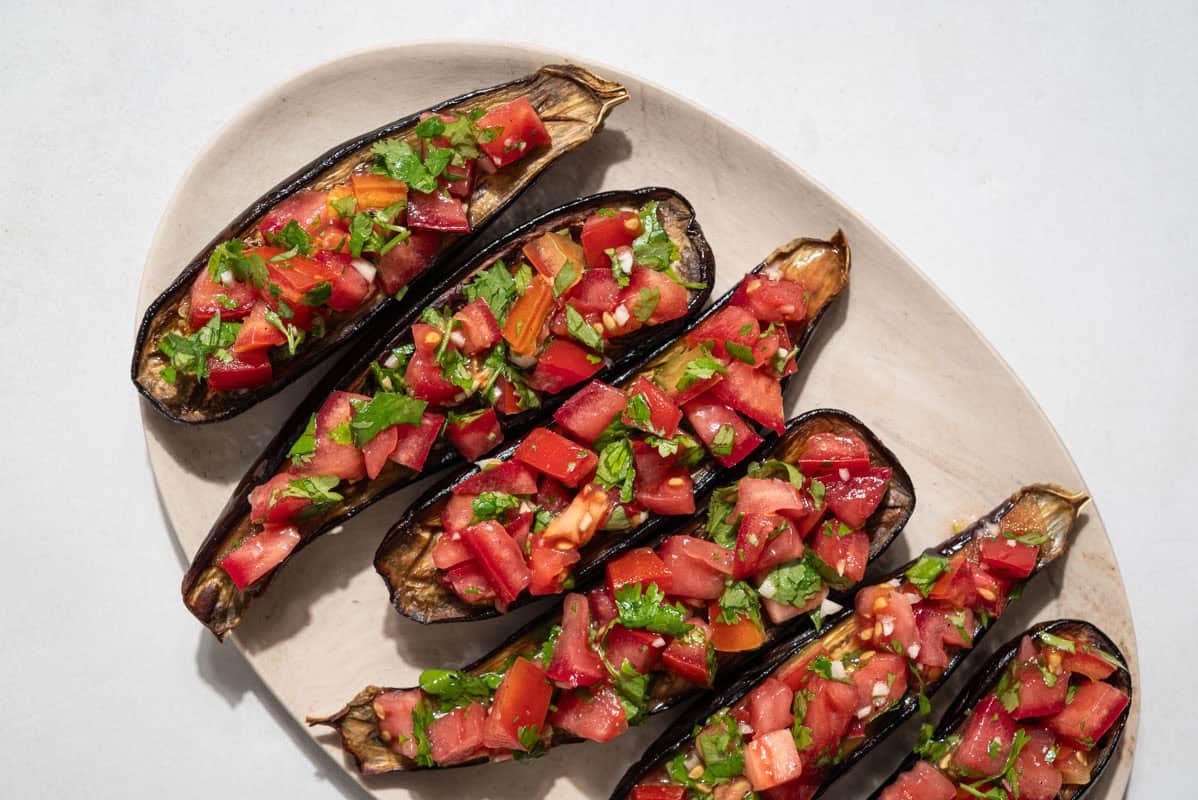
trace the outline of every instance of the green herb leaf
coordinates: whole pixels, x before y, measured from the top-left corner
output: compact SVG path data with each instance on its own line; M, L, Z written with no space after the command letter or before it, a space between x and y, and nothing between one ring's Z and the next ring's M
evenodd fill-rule
M341 219L347 219L353 216L357 205L356 197L351 194L334 199L329 203Z
M718 456L729 456L732 452L735 440L735 428L729 424L720 426L712 440L711 447L712 454Z
M169 367L177 373L197 376L200 380L208 375L208 358L215 357L226 362L233 358L227 350L234 342L241 327L239 323L222 323L219 311L203 327L187 336L182 336L172 331L165 334L159 344L159 349L170 358Z
M696 739L696 745L699 753L705 764L705 782L708 775L715 779L739 777L744 770L743 739L736 721L726 709L710 718Z
M650 289L642 287L639 291L638 296L633 302L631 310L638 321L642 323L646 323L650 320L660 301L661 293L659 288Z
M351 400L351 404L355 410L355 414L350 424L355 444L360 448L370 442L381 432L394 425L417 425L421 423L428 402L403 394L392 392L378 392L369 401Z
M268 308L264 314L266 321L282 332L286 338L289 355L294 356L305 335L303 331L293 324L284 322L280 317L280 313L287 313L289 319L294 315L283 301L279 301L280 308L279 314Z
M615 597L619 620L625 627L643 629L653 632L676 637L684 635L694 627L686 622L687 610L679 603L668 605L664 602L665 594L655 583L651 583L646 587L641 583L627 585L616 590Z
M725 589L718 600L720 611L718 618L719 622L729 625L735 624L745 618L752 620L756 625L761 626L760 602L758 593L747 583L743 581L728 580L725 585Z
M271 258L272 262L276 259L284 260L300 255L306 256L311 254L313 250L311 237L307 232L295 219L291 219L282 229L273 233L268 236L270 243L277 247L283 248L289 252Z
M500 519L506 512L518 510L521 500L513 494L489 491L483 492L473 499L472 504L473 515L471 524L476 524L483 521Z
M389 139L376 142L370 147L375 156L374 172L402 181L414 190L430 194L437 189L437 181L421 161L418 153L407 141L399 139Z
M208 266L208 273L213 282L219 283L223 274L228 271L235 280L249 283L256 288L264 287L268 274L264 259L256 253L250 254L245 253L245 245L241 240L233 239L218 245L209 257Z
M805 558L777 567L769 573L759 588L759 593L775 602L801 608L811 602L824 586L823 579L813 565Z
M730 355L742 362L753 366L756 362L752 348L739 343L729 341L725 341L725 348Z
M497 321L502 324L510 305L517 296L516 282L502 260L496 260L491 266L479 272L471 282L464 287L464 292L468 301L472 301L482 298L490 308Z
M559 297L572 287L579 274L579 269L572 260L566 260L557 274L554 278L553 285L553 291L554 297Z
M332 292L332 284L327 281L323 281L305 292L303 299L304 304L309 306L316 307L324 305L330 299Z
M1076 643L1072 640L1056 636L1046 631L1042 631L1037 634L1037 638L1046 644L1059 650L1072 654L1076 654Z
M716 374L728 375L728 370L724 365L709 355L703 355L689 361L681 378L677 381L676 388L681 391L688 389L696 384L710 379Z
M741 515L734 515L734 509L738 498L737 483L715 489L713 493L709 505L708 516L705 530L713 541L722 547L731 548L735 547Z
M430 669L422 672L419 678L419 686L425 694L438 699L438 711L448 711L454 708L467 706L474 702L490 703L494 691L502 681L503 674L489 672L479 676L474 676L459 671Z
M939 556L924 553L906 572L906 577L920 592L926 598L940 576L949 569L949 559Z
M328 475L295 478L289 482L287 486L280 491L279 496L303 498L311 501L313 510L318 510L342 502L344 498L341 494L331 491L339 484L339 477Z
M626 438L621 438L608 444L600 451L595 479L598 483L606 488L619 489L621 502L627 503L633 500L635 493L635 463L631 442Z
M593 350L603 352L604 344L601 334L592 327L572 305L565 305L567 330L572 337Z
M652 201L644 206L638 213L642 226L642 232L632 243L635 263L657 271L666 271L679 256L679 248L669 237L661 224L657 214L658 202Z
M299 466L307 462L314 453L316 448L315 433L316 415L312 413L303 433L293 444L288 452L288 457L294 466Z

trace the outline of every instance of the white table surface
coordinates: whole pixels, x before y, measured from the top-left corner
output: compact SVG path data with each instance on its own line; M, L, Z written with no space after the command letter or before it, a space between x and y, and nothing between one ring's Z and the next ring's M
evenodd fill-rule
M591 4L577 11L556 3L342 5L298 1L259 11L246 2L33 4L7 0L0 11L0 230L4 259L0 309L0 469L4 578L0 583L0 796L25 798L362 797L360 793L281 712L239 655L202 632L177 599L183 557L168 534L143 447L138 400L126 374L143 255L165 203L192 158L237 110L267 88L322 61L375 45L463 35L527 41L626 69L693 99L771 144L856 208L911 257L986 335L1040 401L1084 473L1114 540L1135 615L1143 678L1140 744L1131 797L1177 797L1190 785L1194 704L1187 664L1198 658L1188 613L1198 596L1191 577L1198 547L1183 515L1198 483L1195 276L1198 164L1197 8L1192 5L1061 3L1020 7L909 4L774 4L767 15L742 2L703 12L697 3ZM1020 289L1044 282L1059 299L1050 305Z

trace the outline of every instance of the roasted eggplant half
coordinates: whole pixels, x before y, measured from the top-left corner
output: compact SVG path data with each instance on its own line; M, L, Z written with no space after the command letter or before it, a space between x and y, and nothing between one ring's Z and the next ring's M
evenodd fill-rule
M751 454L754 461L702 500L707 517L658 525L651 538L607 563L604 575L595 566L580 590L567 594L557 607L529 623L488 655L461 671L427 670L415 689L367 688L337 714L309 722L333 726L364 774L448 766L541 753L548 747L584 739L606 741L722 680L756 658L764 647L812 627L812 618L841 607L828 594L848 602L842 591L863 577L867 563L886 549L907 522L916 502L908 476L894 457L861 422L841 411L821 410L801 415ZM856 492L862 475L882 479L866 492Z
M231 418L283 388L350 339L381 333L380 327L457 279L468 267L457 259L464 247L552 163L590 139L614 107L628 99L625 88L574 65L552 65L526 77L456 97L337 145L264 194L218 233L147 310L137 333L131 371L136 387L156 409L175 421L198 424Z
M685 798L690 792L711 793L734 800L772 789L794 792L799 797L818 797L840 776L922 706L956 668L1007 607L1020 596L1022 584L1065 553L1081 507L1089 498L1045 484L1025 487L970 527L873 585L856 592L852 606L826 618L820 635L803 634L779 645L725 691L692 707L665 732L619 782L612 798Z
M1003 646L974 677L948 709L935 732L925 725L915 751L870 800L954 800L963 794L976 797L1016 797L1025 800L1079 800L1097 782L1118 747L1131 705L1133 686L1122 653L1108 636L1091 623L1077 620L1059 620L1038 624Z
M819 321L846 283L851 264L848 246L840 233L829 241L798 239L776 250L706 312L682 338L664 348L641 369L613 383L591 382L555 412L553 425L538 428L482 466L469 465L425 494L392 528L376 553L375 564L399 612L423 623L482 619L546 595L560 594L569 585L597 574L607 560L695 511L695 500L783 426L783 390ZM883 481L862 475L856 479L879 491Z
M689 326L706 304L714 276L714 260L689 202L670 189L646 188L592 195L546 213L497 240L469 262L460 279L421 309L410 308L382 337L361 343L341 360L301 404L243 478L193 560L183 582L183 599L194 615L221 638L238 623L246 605L265 588L275 570L298 549L386 495L436 471L476 459L547 417L577 384L588 379L621 380ZM606 251L627 253L628 269L613 261ZM596 251L594 231L603 233Z

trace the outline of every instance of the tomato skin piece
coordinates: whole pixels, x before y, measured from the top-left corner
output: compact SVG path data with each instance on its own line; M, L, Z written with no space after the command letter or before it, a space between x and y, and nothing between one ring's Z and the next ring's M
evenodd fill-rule
M414 759L418 754L418 744L414 736L414 728L413 711L424 695L419 689L390 691L380 694L373 699L372 707L379 722L380 736L392 749L408 758Z
M792 706L795 691L777 678L768 677L749 694L748 701L750 719L749 723L754 730L754 736L790 727L793 721Z
M670 467L668 459L663 459L655 449L638 440L632 444L636 471L634 483L636 505L662 515L689 515L695 512L693 480L689 470L684 467Z
M807 508L798 490L790 481L772 478L756 478L744 477L738 483L738 498L733 514L780 514L785 515L790 512L803 511Z
M554 414L554 420L567 432L579 440L589 444L593 443L613 420L621 414L627 403L627 396L620 390L599 381L591 381L563 403Z
M430 552L430 557L434 565L441 570L449 570L461 564L471 561L473 557L470 551L465 545L461 538L460 533L455 534L444 530L437 538Z
M537 491L536 475L526 466L519 462L508 460L491 469L482 471L453 486L451 490L454 495L466 494L476 495L486 492L501 492L517 495L535 495Z
M258 301L254 305L249 317L244 321L231 349L238 354L244 354L254 351L265 350L288 343L285 334L267 320L265 315L269 308L264 302Z
M527 97L521 97L506 104L492 108L475 123L482 129L502 128L492 141L479 143L479 147L495 167L501 168L523 157L538 147L551 144L551 136Z
M632 420L626 408L621 418L625 425L657 434L665 438L675 437L683 414L681 409L663 392L654 384L643 376L638 378L627 392L630 401L640 396L650 411L648 425Z
M745 746L744 756L745 774L755 791L763 791L796 779L801 775L802 766L792 733L788 730L777 730L755 738Z
M1020 800L1056 800L1063 783L1062 775L1055 767L1055 751L1052 757L1053 761L1049 760L1049 752L1055 749L1055 738L1051 732L1041 728L1025 729L1030 739L1016 758L1014 766L1018 779Z
M958 794L957 789L950 779L929 763L921 760L910 770L903 773L880 794L879 800L956 800Z
M623 210L609 216L593 214L585 219L580 238L585 257L586 265L596 270L607 270L609 274L611 261L605 250L630 246L643 229L636 211Z
M557 710L551 715L550 722L556 728L560 728L581 738L599 742L606 742L626 732L628 728L626 713L615 692L609 685L603 685L591 697L588 691L566 693L557 700Z
M483 743L487 748L526 751L519 739L519 730L523 727L542 729L548 712L553 690L544 671L537 665L525 658L517 658L507 672L497 689L489 711L484 729Z
M647 674L655 669L660 661L660 657L668 641L661 635L644 630L627 628L619 624L614 624L605 636L603 646L606 658L610 664L618 670L626 660L639 674Z
M806 438L797 463L798 468L807 476L818 476L838 473L840 469L846 469L850 475L858 475L869 469L871 465L869 449L865 441L855 434L836 434L828 432L817 432Z
M728 375L710 390L712 399L722 403L780 434L784 432L782 392L780 381L737 360L728 364Z
M442 509L441 516L442 529L447 534L460 534L471 525L473 517L473 501L476 495L453 495Z
M686 404L683 409L687 419L693 429L709 452L712 450L715 438L721 428L726 425L733 427L733 444L730 452L725 455L715 455L715 460L723 466L729 467L734 466L742 461L760 445L763 440L736 412L722 403L712 402L708 397L701 397Z
M538 358L535 369L529 380L529 385L538 390L551 394L558 394L568 388L591 378L603 367L603 359L592 355L587 349L564 338L556 338L549 342Z
M996 696L988 696L979 703L967 720L963 729L961 744L952 756L951 762L954 767L968 774L985 775L995 775L1001 771L1011 750L1017 726Z
M312 503L308 498L298 497L285 497L281 494L296 476L284 472L276 475L268 481L258 486L250 492L249 498L251 506L250 519L255 522L282 523L286 522ZM276 492L281 493L275 498Z
M247 539L222 559L220 565L237 587L243 590L274 570L300 543L301 537L297 529L291 526L267 524L262 531Z
M242 319L252 312L257 292L246 283L234 280L230 287L218 282L213 282L207 270L200 270L193 282L189 294L189 324L193 331L203 327L219 312L222 320L226 322ZM235 306L231 309L226 309L216 298L222 295Z
M928 593L928 599L936 601L942 601L955 608L968 608L974 605L976 597L976 590L970 573L971 569L963 553L959 553L950 558L949 567L937 580Z
M465 355L473 355L493 347L501 338L501 330L492 310L484 299L478 298L460 309L454 316L465 339L465 343L460 349Z
M280 202L267 212L260 222L258 227L264 238L269 241L272 235L279 233L293 219L308 233L313 233L322 222L326 204L327 192L308 189L296 193Z
M825 487L825 502L829 511L851 528L861 528L880 504L885 495L892 473L891 468L871 468L863 474L850 477L847 481L829 477L823 480Z
M588 483L570 502L562 512L557 515L541 533L540 537L546 545L559 549L577 549L587 544L605 523L610 515L614 500L613 495L595 483Z
M1034 570L1039 556L1039 548L1010 539L998 538L985 540L980 547L980 560L991 570L1012 579L1021 579L1029 577Z
M254 388L269 384L273 376L272 365L266 351L258 350L234 356L230 361L226 362L211 356L207 362L208 372L207 381L209 389L214 392L220 392Z
M463 540L497 595L497 602L504 608L515 600L529 584L531 575L520 549L512 538L498 522L491 520L472 525L462 532Z
M655 584L666 594L670 594L672 587L672 574L663 561L650 547L635 548L607 564L606 569L607 585L613 594L625 586L636 584Z
M355 210L360 211L375 209L383 209L400 202L406 202L409 193L407 185L402 181L387 176L370 173L355 173L350 176L351 192L355 199ZM402 216L395 220L395 224L403 225Z
M866 722L881 713L906 693L908 672L906 658L892 652L877 652L871 659L851 674L850 678L858 693L858 709L869 707L873 710L870 715L863 720L858 716L859 721ZM879 691L884 688L888 693L879 697Z
M376 279L388 295L393 295L427 270L439 251L443 235L439 231L423 230L413 230L407 240L399 243L382 255L376 265L378 272Z
M854 718L857 709L858 693L853 685L816 676L806 671L805 666L803 672L811 676L806 686L816 695L809 701L803 722L812 732L812 743L803 750L801 756L806 763L815 763L822 756L833 754L838 750L841 741Z
M1050 730L1069 741L1073 746L1087 750L1092 749L1115 723L1129 704L1129 698L1119 689L1107 683L1096 681L1081 682L1073 699L1064 710L1042 721Z
M336 270L337 274L331 281L331 292L326 305L334 311L350 311L358 307L371 292L372 284L352 264L352 260L348 253L337 253L326 251L321 251L312 256L314 260Z
M576 487L594 472L598 461L595 453L572 442L554 431L541 427L530 432L513 453L513 457L536 470L557 480L570 487Z
M632 792L632 800L686 800L686 790L684 786L677 784L642 784L635 787Z
M448 765L470 760L483 745L484 730L487 716L487 708L481 703L475 702L464 708L457 708L443 716L433 720L429 727L430 754L437 765Z
M472 605L479 605L493 602L496 598L496 592L475 562L471 560L458 564L446 571L443 581L463 602Z
M436 440L445 419L445 415L425 411L419 425L394 425L397 433L397 442L389 457L393 461L418 472L422 470L433 445Z
M919 637L916 619L910 602L902 592L888 584L865 587L856 595L855 604L856 621L859 630L872 629L872 637L868 640L872 649L891 650L896 646L905 655L909 654L913 645L918 645ZM884 629L891 629L887 634Z
M538 272L533 277L523 295L518 298L509 310L502 329L503 336L508 342L512 352L523 355L533 355L541 338L542 328L554 309L555 305L552 283Z
M570 592L563 600L562 628L555 645L547 673L549 679L562 688L576 688L599 683L607 677L607 673L598 654L592 648L590 642L590 606L587 596Z
M503 442L504 436L495 411L489 408L467 420L452 420L446 425L445 434L446 438L466 459L474 461Z

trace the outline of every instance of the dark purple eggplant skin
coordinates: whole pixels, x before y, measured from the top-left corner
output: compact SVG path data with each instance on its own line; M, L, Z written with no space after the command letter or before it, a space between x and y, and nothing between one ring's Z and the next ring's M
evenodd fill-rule
M448 500L454 486L478 473L479 467L470 463L431 488L411 506L389 531L377 550L374 563L398 612L422 624L474 621L500 616L500 612L492 606L472 606L464 603L437 582L437 573L429 558L435 533L421 524L424 519L439 518L440 508ZM638 527L616 535L600 535L583 550L583 558L575 569L576 582L584 582L602 571L607 561L651 538L660 529L677 527L677 520L653 515ZM837 232L827 243L843 256L843 272L837 275L837 286L831 287L821 306L795 343L801 360L821 320L838 297L851 269L851 252L841 232ZM727 475L738 474L739 468L722 468L708 457L691 469L696 497L728 480ZM631 370L609 382L618 385L630 384L641 372L648 372L666 356L676 343L668 342L648 358L645 367ZM751 272L758 273L782 253L797 253L818 240L798 239L778 249ZM727 306L735 293L735 286L715 301L690 327L696 327ZM766 447L777 438L777 434L761 425L755 425ZM515 601L509 611L542 599L525 594ZM508 460L520 443L514 442L493 457ZM861 426L872 441L893 460L892 456L868 430ZM786 376L782 382L784 392L793 376Z
M190 261L175 281L150 304L138 329L131 365L131 377L136 388L154 409L173 421L195 425L230 419L278 392L351 341L371 342L386 331L395 318L416 308L454 282L467 266L459 258L491 223L559 157L585 143L602 124L613 107L629 99L625 88L575 65L549 65L526 77L469 92L389 123L333 147L266 192L232 220ZM156 356L158 339L171 320L162 316L173 312L185 297L196 274L204 269L215 246L253 230L259 219L280 202L321 182L332 170L339 169L376 141L408 132L425 113L433 113L518 89L544 87L556 80L561 86L545 89L552 99L554 88L583 94L597 106L589 125L565 141L549 146L546 160L535 155L526 166L518 162L504 169L511 171L510 179L497 181L499 198L487 197L486 215L477 219L471 213L472 232L453 238L408 289L402 301L376 293L374 299L360 309L337 316L318 345L310 342L295 358L275 364L274 381L258 389L219 393L205 392L198 403L184 397L172 403L155 393L155 387L163 388L150 359ZM564 99L561 119L571 121L569 106Z
M631 797L632 790L643 778L661 766L680 749L687 747L693 737L695 728L721 709L733 706L798 652L819 637L809 628L790 640L779 643L761 659L736 676L728 686L716 694L690 707L648 747L644 756L626 772L610 796L611 800ZM848 770L889 736L898 727L918 711L918 699L909 692L895 707L875 719L862 743L829 771L813 798L818 798ZM1074 523L1078 510L1090 499L1085 494L1069 494L1058 487L1047 485L1032 485L1021 490L958 534L924 553L949 557L966 547L985 526L997 524L1017 503L1019 498L1030 491L1041 491L1056 495L1072 506ZM992 627L994 622L986 626L978 625L973 634L974 648L957 652L950 660L940 678L926 685L925 694L930 698L954 673ZM1030 580L1067 550L1067 539L1077 525L1071 524L1058 540L1046 543ZM918 559L913 560L889 573L871 578L869 574L861 586L875 585L902 576ZM842 611L824 620L822 630L829 631L853 616L854 609L850 601Z
M891 484L880 505L863 526L870 533L870 561L876 559L896 540L914 511L916 499L910 477L897 458L868 427L852 415L836 409L818 409L801 414L787 423L784 435L772 433L739 466L721 471L719 477L713 477L696 505L696 517L688 518L654 516L650 521L656 523L647 531L637 531L638 541L618 546L619 553L633 546L655 547L671 535L685 534L704 525L711 490L742 477L750 462L793 455L789 449L818 431L855 432L869 445L872 465L892 468ZM393 751L377 736L377 722L372 707L373 697L395 689L369 686L337 713L326 717L309 717L308 724L334 727L363 775L421 769ZM463 672L478 674L502 669L511 656L536 649L552 627L560 622L560 594L548 610L529 621L487 654L464 668ZM647 709L650 715L666 711L708 690L663 674L650 684L649 695L654 700ZM733 675L756 656L756 652L721 655L717 676L716 691L724 674ZM770 629L770 639L783 641L812 626L809 619L804 615ZM603 564L596 564L584 576L576 572L577 592L586 593L604 582ZM556 730L551 744L556 747L581 740ZM484 759L440 769L487 763ZM846 594L840 593L831 596L846 602Z
M1095 625L1086 621L1071 619L1061 619L1038 624L1004 644L974 675L965 689L956 697L943 716L933 735L938 740L953 733L963 726L970 711L997 686L999 680L1016 656L1024 636L1035 638L1039 634L1045 632L1088 642L1126 664L1125 656L1115 643ZM1131 702L1097 747L1098 756L1091 771L1091 779L1088 784L1072 787L1064 787L1058 796L1060 800L1082 800L1096 784L1117 750L1131 709ZM895 781L899 775L913 767L919 759L913 752L878 789L870 795L869 800L877 800L884 789ZM1130 674L1125 669L1117 669L1107 681L1124 692L1132 699L1134 690Z
M218 564L241 534L249 513L249 492L279 471L291 446L330 393L336 390L358 391L370 374L369 365L409 337L411 325L419 319L424 307L413 307L394 322L382 336L361 341L326 374L286 421L280 431L246 472L194 557L181 585L184 603L195 616L221 640L239 623L244 608L269 585L271 574L239 591ZM682 268L685 278L703 284L705 288L691 290L686 316L636 333L626 345L614 339L608 348L617 358L594 377L599 380L622 380L675 340L697 318L710 295L715 269L714 259L691 204L672 189L647 187L634 190L606 192L581 198L547 212L519 226L480 251L454 281L427 302L436 307L453 300L475 272L498 258L520 249L524 242L546 231L556 230L602 207L625 205L639 207L651 201L659 202L659 214L675 214L687 242ZM463 466L465 459L443 441L435 445L423 470L419 473L389 462L377 479L360 481L339 490L347 500L301 529L301 542L276 571L312 541L384 497L447 468ZM569 393L543 398L542 406L501 420L506 438L517 438L550 415Z

